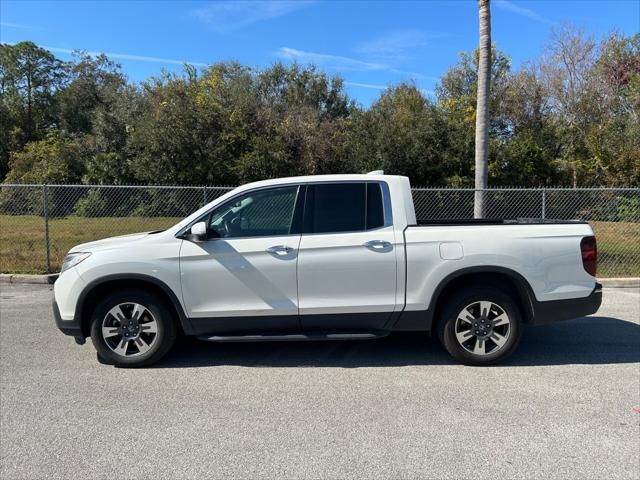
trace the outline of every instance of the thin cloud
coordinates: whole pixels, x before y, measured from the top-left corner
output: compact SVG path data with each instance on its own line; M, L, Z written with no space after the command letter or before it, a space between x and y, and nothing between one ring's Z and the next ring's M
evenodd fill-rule
M440 33L426 32L418 30L402 30L387 33L377 38L362 43L355 48L354 51L361 54L388 57L404 56L408 51L425 47L429 45L436 39L449 37L449 35Z
M9 22L0 22L0 26L8 28L25 29L39 30L41 28L39 27L23 24L13 23Z
M383 90L389 87L385 85L372 84L355 82L345 81L344 84L350 86L364 88L368 89Z
M343 56L304 51L287 47L282 47L275 52L275 55L281 58L292 61L297 61L303 63L310 63L319 66L323 66L329 69L344 71L386 71L394 74L406 76L419 79L433 79L434 77L427 76L420 73L402 70L394 68L384 63L364 61L359 59Z
M496 7L531 19L538 22L543 23L550 25L554 25L558 23L537 13L530 9L516 5L516 4L509 0L496 0L495 3Z
M226 1L212 2L191 11L191 16L206 24L210 28L217 32L222 33L240 29L261 21L271 20L308 7L314 4L316 0L305 0L243 1Z
M385 65L380 63L368 62L352 58L342 56L318 53L299 50L287 47L282 47L276 52L276 56L289 60L298 61L305 63L312 63L319 66L325 66L331 68L342 70L365 71L385 70L389 68Z
M198 62L194 62L186 60L171 59L159 57L146 56L118 53L90 51L86 51L84 52L90 55L95 56L102 54L114 59L128 60L153 63L170 64L182 65L186 63L195 66L206 67L207 63ZM40 47L53 52L67 54L73 54L79 51L77 50L64 48L45 46Z

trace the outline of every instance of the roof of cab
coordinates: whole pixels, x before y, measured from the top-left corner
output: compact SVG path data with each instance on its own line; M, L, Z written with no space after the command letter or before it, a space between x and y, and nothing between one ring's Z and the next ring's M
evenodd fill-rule
M254 182L242 185L242 190L246 189L265 186L284 184L311 183L318 182L345 181L378 181L398 178L402 177L392 175L378 174L378 172L372 172L368 174L342 174L320 175L304 176L290 177L271 179Z

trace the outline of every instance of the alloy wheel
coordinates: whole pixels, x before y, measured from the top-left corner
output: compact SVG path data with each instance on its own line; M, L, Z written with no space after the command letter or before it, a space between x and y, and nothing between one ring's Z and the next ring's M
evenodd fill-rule
M152 313L147 308L140 304L131 302L132 303L120 303L109 310L103 319L101 327L102 335L106 345L116 354L125 357L132 357L141 355L149 351L155 343L158 337L158 324Z
M492 301L476 301L463 308L458 315L454 327L455 336L459 344L468 352L483 356L496 353L506 344L511 332L511 321L505 309Z

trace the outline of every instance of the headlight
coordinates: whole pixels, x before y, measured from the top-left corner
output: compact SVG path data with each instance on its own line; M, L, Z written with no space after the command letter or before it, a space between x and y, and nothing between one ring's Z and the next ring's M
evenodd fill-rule
M77 265L92 254L88 252L73 252L75 253L70 253L64 258L61 269L61 273Z

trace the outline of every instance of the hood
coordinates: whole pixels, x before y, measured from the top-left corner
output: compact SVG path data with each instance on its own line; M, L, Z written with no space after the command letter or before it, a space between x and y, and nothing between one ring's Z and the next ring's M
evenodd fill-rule
M143 232L141 233L137 233L111 237L105 239L89 242L74 246L69 252L91 252L104 249L119 247L144 238L154 232Z

